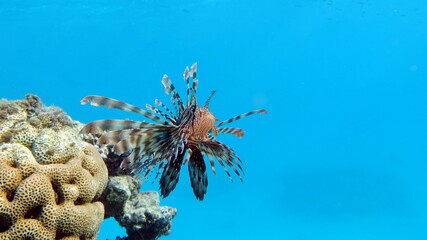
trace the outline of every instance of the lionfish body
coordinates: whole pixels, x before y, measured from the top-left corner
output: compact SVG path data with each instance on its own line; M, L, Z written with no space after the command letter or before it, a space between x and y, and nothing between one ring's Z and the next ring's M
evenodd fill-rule
M99 145L113 145L112 151L121 157L122 161L119 167L126 173L135 173L142 172L146 175L158 164L157 177L161 171L160 186L161 195L166 198L176 186L179 179L180 170L182 165L188 163L191 185L197 199L203 200L208 184L204 154L208 158L213 172L216 173L214 162L215 157L232 181L232 177L226 166L232 169L241 180L244 173L241 166L242 162L231 148L215 139L218 133L227 133L242 137L244 132L239 128L222 128L221 126L250 115L257 113L266 113L266 110L258 110L239 115L217 124L214 123L218 120L210 111L208 105L215 92L214 90L202 108L197 104L196 93L198 81L196 79L197 65L195 62L189 70L188 66L184 72L184 79L187 84L187 100L185 104L167 75L163 76L162 83L165 88L165 92L172 95L171 100L174 106L176 115L171 110L157 98L154 105L163 107L164 111L147 104L147 111L129 104L114 99L98 96L87 96L81 100L82 105L89 102L95 106L102 106L137 113L155 122L153 123L125 120L101 120L92 122L86 125L81 131L82 133L103 134L98 140ZM193 81L189 82L191 77Z

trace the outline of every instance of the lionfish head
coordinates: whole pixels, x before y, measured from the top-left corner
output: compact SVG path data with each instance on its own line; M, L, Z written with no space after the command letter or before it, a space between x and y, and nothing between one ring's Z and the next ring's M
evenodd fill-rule
M209 108L205 107L201 107L203 108L197 108L195 115L195 120L192 127L193 129L193 134L199 137L197 138L200 139L207 140L209 137L209 132L213 132L216 137L218 135L218 131L216 125L215 127L215 122L219 119L216 119L214 115L210 112Z

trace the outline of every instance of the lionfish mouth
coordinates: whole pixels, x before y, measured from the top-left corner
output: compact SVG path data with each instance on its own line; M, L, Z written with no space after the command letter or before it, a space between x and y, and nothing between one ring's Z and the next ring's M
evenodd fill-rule
M88 123L81 131L81 133L101 134L97 144L112 146L112 151L120 157L120 169L123 173L130 174L142 173L145 178L157 165L156 178L161 172L160 183L160 192L163 197L167 197L175 188L178 182L181 166L188 162L191 185L197 200L203 200L207 190L208 181L204 156L208 159L213 172L216 175L215 159L222 167L232 182L232 177L228 169L232 169L242 182L244 173L242 166L242 162L233 150L228 146L216 140L218 133L232 134L239 137L243 137L244 133L243 129L232 127L221 127L224 125L256 113L267 113L265 109L257 110L242 114L216 124L217 118L209 111L209 104L216 91L213 91L203 107L198 107L196 95L198 83L196 78L197 68L197 62L190 67L186 67L183 76L187 86L187 100L185 104L176 89L167 75L163 75L162 82L166 94L172 96L171 101L175 111L171 110L157 98L154 106L147 104L145 110L121 101L110 98L95 95L87 96L81 100L82 104L89 103L94 106L102 106L139 114L155 123L150 123L142 121L120 120L100 120Z

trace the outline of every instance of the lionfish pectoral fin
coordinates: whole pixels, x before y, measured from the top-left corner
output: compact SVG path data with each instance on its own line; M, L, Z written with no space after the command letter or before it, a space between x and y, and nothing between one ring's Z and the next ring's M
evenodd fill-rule
M96 124L96 121L86 124L82 129L81 129L79 133L82 134L86 133L97 134L102 134L104 132L103 129Z
M233 179L227 168L227 166L231 168L236 174L240 179L243 183L242 175L243 173L243 169L239 162L240 160L231 148L224 144L218 141L214 140L202 142L199 145L202 151L206 153L211 163L213 169L214 169L213 160L213 156L215 156L217 160L225 171L229 178L232 183ZM242 174L239 173L242 172Z
M240 128L232 128L228 127L226 128L218 128L218 132L221 133L233 134L235 136L242 138L244 135L244 130Z
M206 166L203 157L202 153L198 149L194 149L190 158L188 167L191 183L192 188L195 195L198 200L203 200L205 195L207 191L208 181L206 171Z
M223 126L224 125L235 121L251 115L258 113L266 114L267 112L267 110L263 109L259 109L261 110L256 110L239 115L224 121L218 124L217 123L217 127Z
M132 112L139 114L160 124L165 124L165 125L169 124L168 122L154 115L153 114L142 109L127 103L114 99L101 96L93 95L92 95L84 97L81 101L81 104L86 104L90 102L91 105L96 106L105 106L103 107L118 109L123 111Z
M161 195L164 199L165 198L174 190L178 182L179 178L180 169L182 165L183 159L186 151L181 152L183 153L178 153L175 158L174 158L165 165L162 175L160 179L160 189Z

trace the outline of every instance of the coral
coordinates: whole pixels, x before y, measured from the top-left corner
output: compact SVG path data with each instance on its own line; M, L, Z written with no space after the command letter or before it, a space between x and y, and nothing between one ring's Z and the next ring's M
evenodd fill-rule
M139 193L142 181L135 177L125 176L115 176L119 174L119 156L111 154L111 146L102 148L94 144L99 136L88 134L78 134L85 124L74 121L59 108L44 106L40 98L34 95L27 95L26 99L14 101L0 100L0 240L22 239L71 240L96 239L102 220L112 216L123 226L127 228L129 236L122 239L155 239L170 232L172 219L176 214L176 208L160 207L158 192ZM114 176L108 180L108 171ZM108 182L108 191L105 190Z
M35 113L43 126L49 128L57 128L61 126L70 126L72 125L72 121L70 117L66 115L66 114L61 108L52 106L51 107L37 108Z
M82 147L82 141L76 141L78 137L77 133L70 127L66 126L56 132L49 128L40 130L38 138L33 142L32 146L32 150L36 158L42 163L62 163L63 161L67 161L67 157L80 151Z
M105 196L103 200L106 204L106 218L113 216L119 223L119 224L127 229L128 237L122 239L137 240L153 240L163 235L167 235L170 233L172 222L171 224L172 219L178 211L174 208L163 206L159 206L159 197L158 193L153 191L143 192L139 192L141 185L141 180L135 177L129 176L116 176L114 177L110 177Z
M81 140L74 128L78 123L63 121L62 111L54 110L44 106L39 98L33 95L27 95L27 99L23 100L8 102L3 99L0 103L0 230L0 239L96 239L101 224L104 217L104 205L98 200L106 187L108 179L107 168L100 155L94 147ZM40 118L39 113L50 116L50 124L43 123L44 117Z
M26 121L22 121L24 122L19 122L14 125L13 130L11 130L11 141L15 142L20 143L25 146L30 148L36 139L38 135L39 130L28 122Z
M100 225L104 216L104 209L102 203L93 201L101 196L107 181L107 169L98 152L91 145L86 145L82 152L75 154L67 161L61 164L49 164L38 161L27 147L17 143L8 143L0 145L0 222L6 223L0 230L0 239L60 239L68 236L83 237L87 239L95 239Z
M19 111L18 107L17 107L13 104L4 99L3 99L1 100L0 101L0 118L4 119L8 119L9 117L10 116L18 113Z

